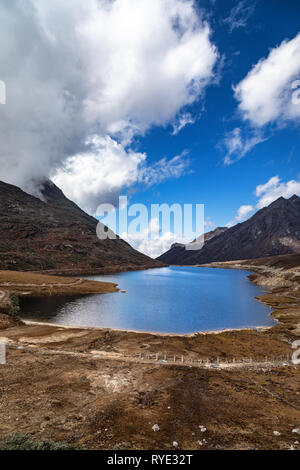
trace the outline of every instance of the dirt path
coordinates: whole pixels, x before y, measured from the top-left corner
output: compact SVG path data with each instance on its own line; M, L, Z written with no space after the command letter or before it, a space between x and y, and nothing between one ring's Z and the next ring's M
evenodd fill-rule
M0 302L6 302L4 301L8 300L8 293L6 291L0 290Z
M67 283L41 283L16 283L10 282L2 283L1 282L0 287L7 287L11 288L18 287L25 287L23 288L32 287L46 287L50 288L59 287L68 287L76 285L81 284L86 280L79 278L79 279L75 279L74 281ZM2 300L0 296L0 301Z
M74 357L86 358L96 360L103 360L120 361L143 365L149 364L172 367L182 367L206 369L224 369L228 370L232 369L261 368L267 368L269 369L293 365L290 360L283 361L282 359L268 361L251 361L223 362L219 361L215 362L199 360L181 360L178 358L172 360L166 359L154 359L133 355L126 355L118 353L111 353L103 351L94 350L90 352L79 352L64 350L53 349L37 346L36 344L20 345L19 342L15 342L8 338L2 337L1 341L6 343L8 348L21 350L29 352L34 350L40 354L53 355L60 355Z

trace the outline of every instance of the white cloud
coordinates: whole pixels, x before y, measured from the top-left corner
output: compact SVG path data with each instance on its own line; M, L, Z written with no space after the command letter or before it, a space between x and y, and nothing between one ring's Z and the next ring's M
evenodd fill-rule
M223 162L227 165L229 165L241 159L253 148L258 144L263 142L265 139L260 132L255 132L252 136L243 138L241 128L235 128L225 136L224 143L227 152Z
M278 176L275 176L271 178L270 179L267 183L260 185L259 184L256 188L256 192L255 192L257 197L261 196L262 194L267 192L271 189L273 189L278 186L280 180Z
M239 102L239 108L244 119L249 121L256 126L263 126L269 123L274 122L282 123L289 120L299 120L300 116L300 104L295 104L293 98L292 82L299 76L300 70L300 32L294 39L283 41L279 46L271 50L266 58L262 58L250 71L246 77L234 88L236 98Z
M101 202L110 202L115 203L121 190L124 186L128 187L136 182L139 176L139 169L146 159L146 155L142 153L127 151L118 143L109 136L103 137L94 136L89 142L90 151L69 157L66 161L63 167L59 168L52 178L52 179L64 192L70 199L84 207L88 212L93 212Z
M169 247L174 243L181 243L185 244L191 241L182 234L175 234L171 232L160 233L160 227L159 222L157 218L153 218L150 222L148 227L145 228L140 232L132 234L122 233L121 237L125 240L132 246L136 249L148 255L154 259L171 248Z
M243 205L238 209L237 214L233 220L229 222L226 226L229 228L233 226L247 218L250 213L254 210L254 207L250 205Z
M278 176L273 176L275 177L270 178L266 183L258 185L256 188L255 194L258 199L255 208L251 205L243 205L238 209L237 214L234 219L227 224L227 227L231 227L247 218L251 212L252 212L256 209L261 209L269 205L276 200L281 197L288 199L294 195L300 196L300 181L290 180L286 182L282 182Z
M89 150L80 154L69 157L53 176L52 179L70 199L82 206L88 212L93 213L100 203L110 203L115 204L122 189L130 187L136 183L140 183L149 186L160 183L169 178L178 178L186 172L189 165L189 160L184 153L169 160L163 158L151 166L147 166L145 153L136 152L128 150L115 140L108 136L103 137L93 136L87 143Z
M291 197L295 194L300 196L300 181L292 180L285 182L281 182L281 180L278 176L274 176L266 183L262 185L258 185L256 189L256 195L259 199L256 207L259 209L269 205L280 197L287 199Z
M149 186L151 185L160 183L166 179L173 178L178 178L186 173L190 163L186 152L182 152L181 154L176 156L169 160L165 157L161 159L157 162L150 166L143 168L140 172L139 177L139 181Z
M212 221L210 217L206 217L205 222L204 220L204 224L205 232L206 232L210 231L216 228L216 224Z
M7 84L7 104L1 108L0 151L1 170L0 179L26 187L31 180L47 177L57 170L62 183L61 171L65 174L64 186L71 186L71 174L74 174L73 185L78 181L77 176L81 171L85 176L84 201L94 196L97 186L92 169L96 166L100 182L104 181L99 163L101 159L104 174L118 162L121 169L118 173L132 176L142 155L126 148L135 136L141 135L154 125L165 126L175 121L181 110L202 96L205 88L214 79L214 68L218 55L216 48L211 41L209 25L199 17L193 0L90 0L86 3L79 0L28 0L24 2L2 2L0 13L0 43L4 45L0 50L1 78ZM109 143L111 138L122 144L119 155L104 148L101 157L98 150L92 156L90 147L84 144L97 134L101 142ZM115 192L116 184L108 178L106 183L107 191ZM70 173L64 173L66 167Z
M255 209L250 205L242 205L238 210L238 212L237 217L236 217L238 221L240 221L247 217L249 213L253 211Z
M192 113L182 113L184 114L180 115L179 116L177 119L173 124L173 130L172 135L176 135L185 127L194 123L195 122L195 118L190 114Z
M255 9L255 3L250 3L245 0L242 0L232 8L228 17L223 20L224 23L228 25L230 32L232 33L234 29L240 28L245 26L246 28L248 20L253 13Z

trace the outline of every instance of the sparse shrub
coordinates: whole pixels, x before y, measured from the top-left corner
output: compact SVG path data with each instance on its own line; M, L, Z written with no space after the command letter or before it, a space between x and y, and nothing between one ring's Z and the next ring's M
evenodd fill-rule
M10 293L11 307L9 313L11 315L16 317L20 309L19 304L19 297L17 294L13 293L11 295Z
M129 450L130 448L130 444L126 442L120 442L116 444L113 449L114 450L118 451L119 450Z
M31 436L24 434L17 433L13 433L5 438L0 440L0 451L7 450L70 450L80 450L80 446L71 444L64 442L55 442L48 439L34 440Z

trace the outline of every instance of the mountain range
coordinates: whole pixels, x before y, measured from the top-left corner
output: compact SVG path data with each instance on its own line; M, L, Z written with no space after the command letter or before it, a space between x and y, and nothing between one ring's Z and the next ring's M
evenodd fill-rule
M247 220L230 228L220 227L204 235L204 247L199 250L190 250L193 242L187 245L174 243L168 251L154 260L132 248L129 244L120 238L101 240L96 235L98 220L86 213L66 197L56 185L47 179L40 185L40 197L35 197L12 185L0 181L0 269L27 271L44 271L63 274L89 274L106 273L136 269L144 269L163 266L163 264L189 265L257 258L296 253L300 253L300 198L295 195L288 199L281 197L268 206L260 210Z
M129 244L120 238L101 240L96 235L98 220L87 214L74 203L65 197L62 191L48 179L41 184L41 198L35 197L10 184L0 182L0 269L27 271L46 271L52 273L92 274L158 267L163 264L158 261L154 260L132 248Z
M186 265L203 264L212 262L216 262L258 258L272 256L296 253L300 253L300 198L295 195L288 199L281 197L266 207L260 210L247 220L228 229L223 227L218 228L213 231L206 234L203 248L199 250L189 250L187 245L177 244L173 244L169 250L157 258L161 262L168 264Z

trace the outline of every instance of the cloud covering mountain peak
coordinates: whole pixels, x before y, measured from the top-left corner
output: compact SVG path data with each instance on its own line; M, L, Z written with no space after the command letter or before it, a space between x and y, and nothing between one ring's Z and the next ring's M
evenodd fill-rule
M28 190L33 180L51 176L56 178L67 195L81 205L87 198L92 205L102 202L102 197L132 183L125 170L123 179L119 172L111 186L102 191L103 178L100 173L98 188L94 179L90 196L80 194L80 175L84 176L85 192L88 185L86 167L91 163L92 139L101 139L111 148L113 140L120 149L118 168L129 164L129 168L136 168L136 181L139 177L139 165L141 161L145 173L145 155L129 148L135 136L142 135L153 126L165 126L174 121L182 109L201 97L208 83L213 79L218 53L210 38L210 28L196 10L194 1L172 0L91 0L85 3L78 0L29 0L25 2L13 0L2 5L0 13L1 21L0 41L4 46L0 50L1 76L7 86L7 104L1 108L0 151L1 171L0 178L10 183L19 185ZM113 160L106 147L101 157L106 169ZM79 186L74 193L70 184L70 174ZM117 168L111 163L111 176Z

